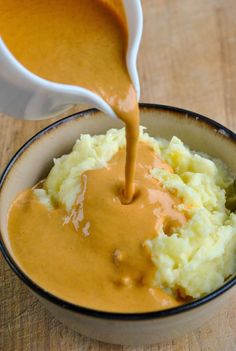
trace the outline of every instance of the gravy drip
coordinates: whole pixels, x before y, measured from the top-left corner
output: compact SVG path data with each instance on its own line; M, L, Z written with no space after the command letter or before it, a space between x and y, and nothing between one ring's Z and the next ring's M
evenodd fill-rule
M117 115L126 124L127 152L125 170L125 185L121 185L123 189L122 198L124 203L130 203L134 195L134 181L139 129L139 112L136 94L128 73L126 65L126 54L128 42L128 34L125 14L121 0L23 0L0 0L0 21L1 25L0 34L11 52L27 69L41 77L54 82L80 86L88 89L99 95L110 105Z

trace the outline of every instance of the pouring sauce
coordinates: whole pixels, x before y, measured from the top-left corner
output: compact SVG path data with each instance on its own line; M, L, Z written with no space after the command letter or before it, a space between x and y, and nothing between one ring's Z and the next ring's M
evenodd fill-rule
M128 203L132 201L134 190L133 182L135 171L136 149L139 131L139 112L136 94L128 73L126 65L126 55L128 40L128 33L126 20L121 0L41 0L23 0L10 0L6 1L0 0L1 7L0 16L1 29L0 34L9 49L19 62L32 72L41 77L54 82L80 86L88 89L101 96L112 108L117 115L126 125L127 149L127 159L125 170L124 202Z
M138 144L139 128L139 112L136 94L126 67L126 55L128 39L127 25L121 1L93 0L42 0L32 1L9 0L1 3L0 21L1 25L1 36L12 53L25 67L39 76L55 82L82 86L93 91L104 99L126 125L126 150L120 150L110 162L107 168L85 172L82 176L83 189L70 215L62 208L57 208L50 211L38 201L32 190L27 190L18 196L10 208L8 228L11 244L16 259L27 274L45 289L66 300L85 306L102 310L122 312L140 312L157 310L176 306L181 302L152 284L155 273L155 268L145 244L146 240L155 238L161 225L171 231L172 226L182 226L187 219L176 210L177 200L149 175L150 167L163 167L171 171L170 167L160 161L149 146L142 143Z

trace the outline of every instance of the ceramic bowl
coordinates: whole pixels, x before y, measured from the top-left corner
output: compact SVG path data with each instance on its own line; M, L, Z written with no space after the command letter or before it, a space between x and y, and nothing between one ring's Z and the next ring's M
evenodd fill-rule
M52 313L58 319L71 328L87 336L106 342L117 344L135 345L140 344L150 344L174 338L190 331L206 322L220 307L228 302L229 296L236 290L232 289L236 282L236 278L232 277L221 287L207 296L181 306L162 311L143 313L134 313L130 314L102 312L72 304L57 297L44 290L30 279L15 262L9 242L7 228L7 217L10 204L19 192L32 186L47 175L53 164L53 158L69 152L78 137L83 133L97 134L106 132L109 128L122 126L118 120L114 120L95 110L88 110L63 119L49 126L30 139L14 156L4 171L0 181L0 225L1 237L0 243L2 252L9 266L24 283ZM192 149L205 152L213 156L221 159L236 172L236 134L214 121L195 113L172 107L148 104L141 104L141 124L147 127L147 131L152 135L169 139L174 135L178 136Z

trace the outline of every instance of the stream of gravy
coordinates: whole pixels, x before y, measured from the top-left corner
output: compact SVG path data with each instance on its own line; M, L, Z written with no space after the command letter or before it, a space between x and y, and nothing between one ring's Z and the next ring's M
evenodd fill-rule
M41 286L58 296L77 304L101 310L121 312L140 312L158 310L176 306L181 303L159 288L152 286L156 268L150 258L150 253L145 244L146 240L155 238L160 225L164 226L166 232L171 233L173 229L184 224L186 220L183 214L176 210L177 200L159 184L157 180L151 177L149 172L152 167L163 167L171 172L170 167L158 159L151 147L146 144L139 143L136 175L135 180L136 192L132 203L126 206L121 203L119 196L119 189L124 180L123 170L125 161L125 149L120 150L109 163L107 168L87 171L82 176L82 190L70 215L62 208L54 209L50 211L40 203L31 190L26 190L13 202L9 216L9 233L13 251L20 264L27 274Z
M126 65L126 55L128 40L127 24L121 0L23 0L10 0L6 1L0 0L0 34L11 52L22 64L32 72L45 79L60 83L82 86L100 95L112 108L120 119L125 123L126 129L127 149L125 171L125 182L123 194L123 203L130 203L134 195L134 184L135 166L137 151L137 144L139 132L139 112L136 93L129 76Z

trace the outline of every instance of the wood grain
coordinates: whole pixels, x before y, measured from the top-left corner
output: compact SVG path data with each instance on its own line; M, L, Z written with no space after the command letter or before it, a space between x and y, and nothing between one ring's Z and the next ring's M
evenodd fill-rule
M147 102L155 102L183 107L209 116L235 130L236 126L236 0L143 0L144 20L144 33L139 58L139 71L142 90L141 100ZM135 350L170 351L232 351L236 350L236 297L232 298L226 310L220 311L216 317L201 328L186 336L168 343L147 347L124 347L107 345L91 340L65 328L45 310L14 275L10 270L2 258L0 258L0 292L1 296L0 315L0 350L7 351L77 351L117 350L131 351ZM1 171L12 154L31 136L52 121L27 122L15 120L9 117L0 115L0 163Z

